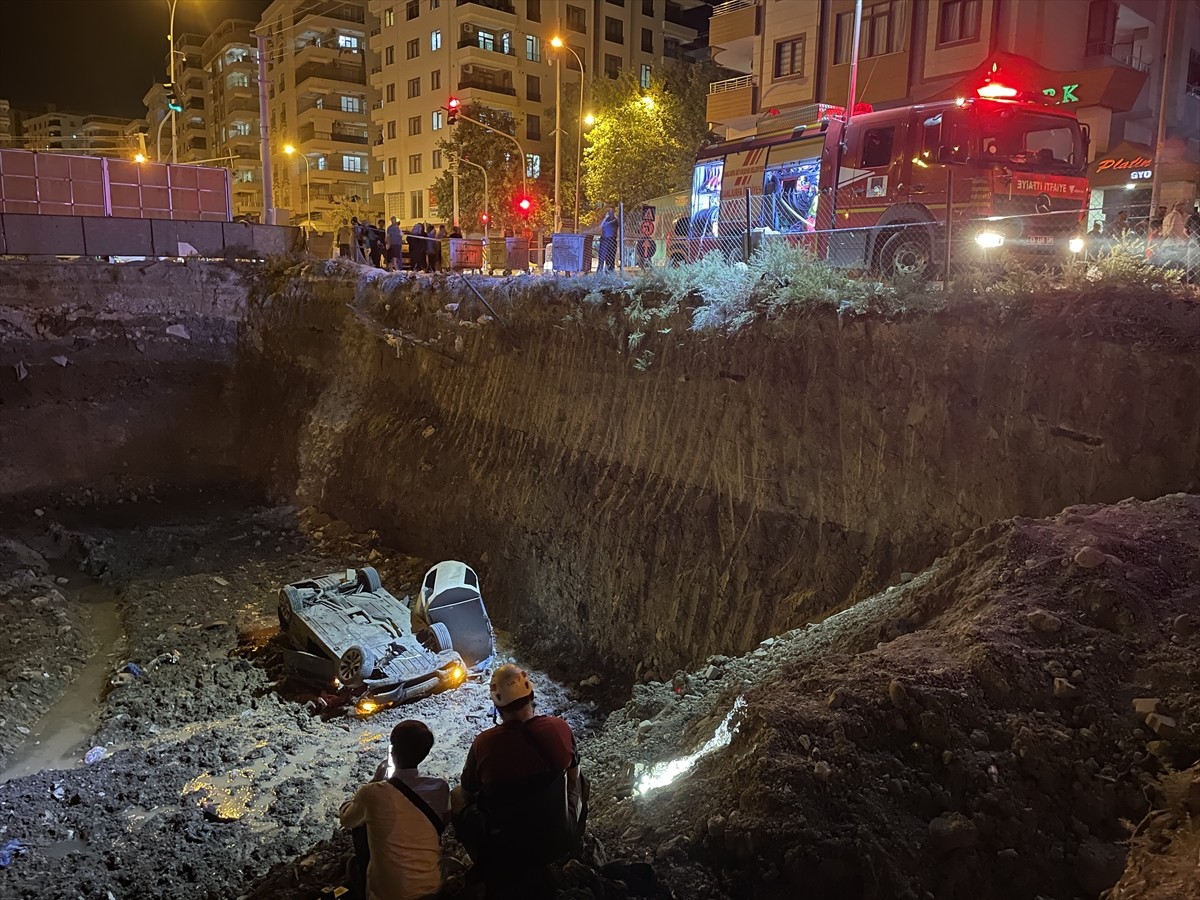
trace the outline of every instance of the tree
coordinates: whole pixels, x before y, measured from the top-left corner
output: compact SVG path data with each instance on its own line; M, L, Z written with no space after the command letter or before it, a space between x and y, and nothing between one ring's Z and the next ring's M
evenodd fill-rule
M489 210L492 227L515 227L524 225L526 220L518 213L516 204L522 191L522 168L526 165L512 140L460 118L449 136L437 143L443 154L444 168L432 188L440 216L449 221L453 205L453 163L460 158L485 168L488 174ZM484 204L484 177L474 165L462 164L459 169L459 220L465 231L480 228ZM480 121L506 134L515 134L517 124L510 112L472 103L462 108L461 115ZM527 178L528 188L538 214L545 210L545 164L541 178Z
M689 189L696 152L709 134L705 114L707 89L717 70L711 63L687 64L672 60L644 89L632 72L614 81L595 81L596 124L587 135L589 146L585 151L584 187L591 200L610 206L622 201L629 207L659 195Z

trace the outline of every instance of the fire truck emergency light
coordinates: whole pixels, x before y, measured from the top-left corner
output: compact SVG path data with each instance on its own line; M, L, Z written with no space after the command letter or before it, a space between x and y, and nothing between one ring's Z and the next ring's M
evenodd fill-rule
M1018 94L1018 89L997 83L987 83L978 88L977 92L980 97L992 99L1008 99L1015 98Z

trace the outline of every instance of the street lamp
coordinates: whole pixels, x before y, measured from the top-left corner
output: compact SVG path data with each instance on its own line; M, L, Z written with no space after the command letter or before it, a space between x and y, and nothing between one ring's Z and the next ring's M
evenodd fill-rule
M311 166L306 154L302 153L299 155L304 161L306 169L306 214L304 228L306 243L308 238L309 225L311 224L311 193L310 174ZM283 148L285 154L290 156L296 153L297 151L294 145L288 144Z
M560 37L556 36L550 40L551 46L557 50L567 49L575 58L580 68L580 86L579 119L577 123L577 148L575 182L574 225L575 234L579 232L580 194L583 118L586 78L584 65L578 53ZM561 126L560 92L556 90L556 126ZM556 186L558 177L559 165L558 145L556 141ZM561 76L561 53L558 59L558 70ZM557 186L556 188L556 208L558 201ZM588 121L589 126L593 123Z
M483 211L484 223L484 244L488 247L489 257L489 265L490 267L491 251L489 236L490 218L489 198L490 194L487 169L483 165L477 164L464 157L459 156L456 161L467 164L480 170L483 176L484 184L484 207Z

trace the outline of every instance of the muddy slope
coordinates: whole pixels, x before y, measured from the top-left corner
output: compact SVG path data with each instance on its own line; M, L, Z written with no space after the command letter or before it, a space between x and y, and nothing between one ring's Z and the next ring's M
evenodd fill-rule
M6 262L0 264L0 457L0 504L34 505L51 496L81 503L141 497L238 481L235 465L236 427L228 400L238 324L245 306L246 288L238 269L218 264L156 262L116 265Z
M984 527L911 582L879 594L819 625L773 639L743 658L725 659L672 683L642 685L587 749L598 773L596 793L612 801L598 808L592 822L612 853L643 848L680 872L712 867L714 883L736 898L791 898L800 885L813 897L994 898L1095 897L1121 880L1112 898L1196 898L1196 835L1200 826L1200 682L1200 496L1174 495L1151 502L1071 508L1048 520L1017 519ZM685 756L710 740L726 717L734 731L727 748L713 750L673 784L631 797L653 765Z
M684 332L651 334L636 355L610 305L632 302L622 294L564 300L546 286L496 289L492 301L509 326L492 321L457 283L390 278L358 283L335 271L277 283L251 304L239 362L249 470L281 492L365 527L379 528L416 553L449 554L479 562L494 591L496 612L526 638L592 658L627 676L661 676L714 652L746 650L760 639L827 614L932 560L960 532L1012 514L1046 515L1073 503L1151 497L1200 486L1198 323L1194 308L1164 298L1160 316L1138 314L1131 299L1022 304L1020 309L956 307L946 312L888 320L818 311L789 329L755 328L737 338ZM453 290L463 303L444 305Z

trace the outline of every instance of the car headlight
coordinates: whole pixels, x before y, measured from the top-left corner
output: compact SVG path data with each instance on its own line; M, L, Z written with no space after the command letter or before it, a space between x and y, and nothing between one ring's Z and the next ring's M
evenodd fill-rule
M994 231L985 231L975 234L975 240L976 244L984 249L994 249L1000 247L1004 244L1005 238L1002 233Z
M456 685L461 684L466 678L466 670L461 664L453 664L448 671L449 680L451 684Z
M1071 253L1079 253L1084 249L1085 243L1084 239L1080 237L1072 237L1068 243L1068 248Z
M356 707L359 713L364 715L368 715L374 712L379 708L379 704L366 696L358 701Z

